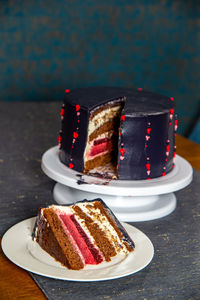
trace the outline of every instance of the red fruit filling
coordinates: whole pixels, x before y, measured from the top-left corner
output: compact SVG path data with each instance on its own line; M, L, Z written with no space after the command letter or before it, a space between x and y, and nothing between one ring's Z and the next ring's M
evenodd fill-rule
M81 253L84 258L86 264L90 264L95 265L93 264L98 264L103 261L103 259L100 253L94 246L87 235L81 227L73 215L62 215L61 213L60 217L62 220L67 229L75 241Z
M90 151L90 156L94 156L99 154L103 152L112 150L112 144L109 139L102 139L102 140L102 142L100 142L101 140L98 140L94 141L94 144ZM103 141L103 140L107 140L105 141Z

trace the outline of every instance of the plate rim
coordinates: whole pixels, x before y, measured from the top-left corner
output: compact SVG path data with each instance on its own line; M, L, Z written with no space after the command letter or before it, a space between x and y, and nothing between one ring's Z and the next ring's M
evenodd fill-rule
M61 280L81 282L91 282L104 281L122 278L136 273L149 265L152 260L154 256L154 248L153 244L149 238L140 230L134 226L123 222L122 223L130 236L133 233L129 231L132 230L143 238L144 238L150 250L149 254L148 259L145 259L143 264L138 268L128 272L122 272L121 274L105 276L106 277L86 278L86 275L94 272L94 270L96 274L97 269L90 270L81 270L77 271L61 268L58 269L62 274L61 269L65 273L69 274L68 276L62 275L56 275L58 267L51 266L44 263L32 256L28 249L28 237L30 241L32 230L36 217L32 217L21 221L17 223L8 229L3 236L1 243L2 249L6 257L16 265L21 268L29 272L42 276ZM16 239L19 243L20 248L22 252L19 256L24 258L20 260L16 257L8 247L7 243L11 243L11 245L14 240L10 241L10 235L11 237L14 231L16 237L17 235L24 232L18 230L19 227L23 227L24 231L29 228L29 232L30 236L27 235L26 240ZM34 265L28 267L27 263L27 259L32 260L31 263L36 262L40 266L46 267L47 269L53 271L50 273L39 270L37 266L32 267ZM128 255L125 259L118 263L117 266L123 264L130 261L134 261L135 257L134 258L135 251ZM80 276L76 276L71 278L70 275L78 274L80 275L84 272L84 278L80 278ZM117 267L113 265L103 269L110 270ZM102 269L97 270L101 273ZM16 250L15 246L11 248ZM25 262L23 261L25 257Z

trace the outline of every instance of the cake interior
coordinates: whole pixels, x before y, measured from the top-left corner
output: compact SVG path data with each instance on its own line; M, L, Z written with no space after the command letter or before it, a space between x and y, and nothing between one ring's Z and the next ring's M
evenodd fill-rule
M43 249L69 269L78 270L82 269L87 265L97 265L104 261L110 262L112 258L119 254L125 256L134 249L134 244L124 233L117 225L116 221L112 216L105 208L101 201L91 201L87 202L81 202L75 205L69 206L61 206L53 205L47 208L42 209L39 214L36 223L36 227L34 231L33 237Z
M107 104L95 109L90 115L88 129L88 136L85 150L84 155L84 173L90 173L90 171L99 167L103 167L108 164L112 166L113 172L114 177L117 177L117 168L118 146L119 137L120 119L122 111L124 106L125 98L122 98L108 103ZM100 169L97 170L100 172Z

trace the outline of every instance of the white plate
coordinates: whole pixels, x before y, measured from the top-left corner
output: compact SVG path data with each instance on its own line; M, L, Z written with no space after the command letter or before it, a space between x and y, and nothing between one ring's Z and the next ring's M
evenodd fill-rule
M14 263L20 267L34 273L48 277L65 280L76 281L98 281L114 279L126 276L138 272L149 264L153 257L154 253L154 246L146 235L136 228L128 224L123 223L123 225L135 243L135 248L134 252L130 253L126 258L114 263L104 263L104 265L95 266L91 269L81 270L77 271L69 270L56 261L49 255L39 247L33 245L33 243L37 245L37 243L32 242L32 238L31 236L36 217L27 219L11 227L4 235L2 239L2 248L5 255Z
M186 160L181 157L177 155L175 159L175 165L174 169L165 176L163 176L149 180L111 180L108 185L96 184L78 184L77 182L78 180L77 175L81 173L74 170L70 169L62 163L60 162L58 152L59 154L59 150L58 146L56 146L51 148L44 153L42 157L42 162L41 167L45 174L54 180L60 183L79 190L109 195L128 196L142 196L157 195L164 194L176 191L185 187L191 182L193 170L190 164ZM89 181L94 181L94 177L90 176L86 176L91 180Z

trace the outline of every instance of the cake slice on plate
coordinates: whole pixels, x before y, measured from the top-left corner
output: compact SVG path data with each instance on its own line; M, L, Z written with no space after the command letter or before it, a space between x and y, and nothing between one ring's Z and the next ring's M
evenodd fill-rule
M68 206L52 205L46 208L40 208L38 214L33 232L33 238L42 248L63 265L72 270L78 270L82 269L87 265L97 265L105 261L110 262L115 257L119 255L126 256L135 249L134 243L124 228L111 211L101 199L89 200L80 201Z

